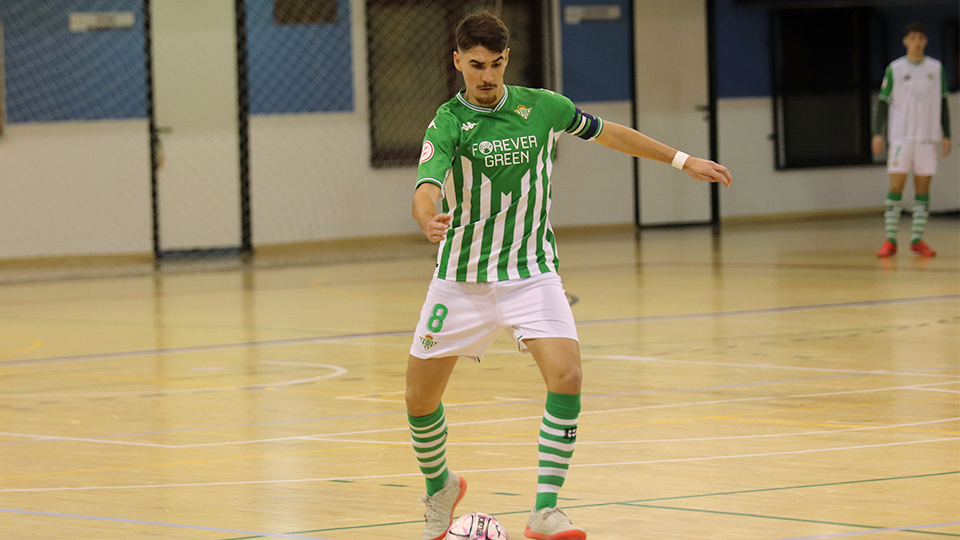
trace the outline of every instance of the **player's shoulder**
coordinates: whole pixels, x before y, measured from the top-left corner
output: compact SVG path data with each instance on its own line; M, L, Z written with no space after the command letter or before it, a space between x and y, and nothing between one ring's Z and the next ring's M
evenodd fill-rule
M924 64L929 62L931 68L937 69L941 69L942 63L937 59L929 56L925 56L924 60Z
M568 101L570 100L561 94L545 88L535 88L519 86L509 86L509 91L514 98L521 99L525 99L529 101Z
M429 127L443 129L458 125L459 121L460 105L457 99L453 98L439 107L434 118Z

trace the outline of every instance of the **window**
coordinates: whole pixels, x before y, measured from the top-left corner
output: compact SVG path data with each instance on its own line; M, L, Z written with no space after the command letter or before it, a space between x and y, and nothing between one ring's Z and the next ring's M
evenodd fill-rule
M772 12L773 56L773 96L776 142L776 165L778 169L869 164L873 163L870 146L870 129L872 94L877 90L870 85L870 12L863 8L846 9L816 9L776 10Z
M511 30L510 63L505 76L505 83L536 87L543 87L545 62L541 0L500 0L493 2L462 0L367 0L368 69L371 146L371 160L374 167L412 166L417 164L425 130L439 106L451 98L462 86L462 80L452 63L456 26L466 15L486 9L496 13L494 4L501 4L501 17Z

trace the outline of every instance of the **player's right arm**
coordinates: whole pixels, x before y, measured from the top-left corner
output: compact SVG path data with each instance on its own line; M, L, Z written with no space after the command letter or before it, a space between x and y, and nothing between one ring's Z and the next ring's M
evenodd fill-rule
M674 163L678 154L686 155L650 137L631 128L612 122L605 122L603 129L597 137L596 142L613 149L632 156L658 161L669 164ZM673 165L683 170L694 180L720 183L727 187L731 186L732 178L727 168L712 161L690 156L685 157L682 164Z
M434 243L438 242L443 239L452 219L451 213L438 213L436 205L442 194L441 188L432 182L423 182L416 190L413 201L413 216L419 224L426 238Z
M891 66L889 64L886 69L878 98L877 107L873 118L872 127L873 136L871 142L871 147L872 153L876 156L881 156L884 146L884 132L887 122L890 97L893 87L893 75Z
M437 203L443 195L443 180L452 167L455 152L459 142L460 124L453 115L441 107L437 115L427 128L418 168L418 179L413 201L413 215L427 239L435 243L443 239L452 222L452 214L438 212Z

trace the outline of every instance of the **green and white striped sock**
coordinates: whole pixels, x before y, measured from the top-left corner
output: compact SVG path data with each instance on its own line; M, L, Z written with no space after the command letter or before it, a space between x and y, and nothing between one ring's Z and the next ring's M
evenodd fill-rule
M913 210L912 228L911 245L920 241L923 235L929 214L929 195L923 195L917 194L915 198Z
M536 510L548 507L556 507L558 493L564 482L575 447L578 418L580 411L580 394L571 395L548 392L544 413L540 429L538 445L539 464L536 503Z
M890 191L885 202L885 211L884 215L885 231L886 237L894 244L896 244L900 218L902 207L902 193L897 193Z
M444 487L449 473L446 465L445 452L445 444L447 436L447 426L442 402L435 412L425 416L417 417L407 415L411 431L412 442L421 472L425 476L428 496L431 496Z

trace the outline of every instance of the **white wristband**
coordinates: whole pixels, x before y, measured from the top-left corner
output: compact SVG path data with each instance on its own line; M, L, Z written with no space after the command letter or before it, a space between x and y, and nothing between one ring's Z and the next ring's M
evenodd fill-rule
M676 168L682 170L683 167L689 155L681 151L677 151L672 161L671 165Z

